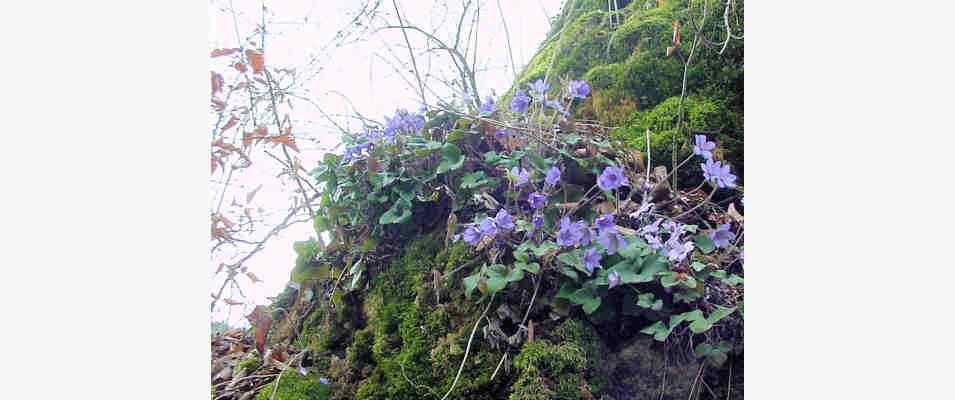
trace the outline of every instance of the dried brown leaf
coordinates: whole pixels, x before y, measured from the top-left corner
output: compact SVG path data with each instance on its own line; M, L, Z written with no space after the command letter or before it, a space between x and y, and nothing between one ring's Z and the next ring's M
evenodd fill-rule
M239 119L233 115L227 122L220 130L220 132L224 132L233 127L238 123Z
M272 318L267 309L263 305L259 305L246 317L254 328L255 332L255 345L260 354L265 354L265 344L268 332L272 322Z
M289 134L267 137L267 141L277 144L281 144L290 148L297 152L300 152L296 144L294 135Z
M238 48L221 48L223 49L218 49L212 50L211 55L209 55L213 58L217 57L230 55L238 52L241 50Z
M264 57L264 53L249 49L244 52L253 70L253 73L258 74L264 72L265 64Z
M257 277L254 273L250 272L245 272L246 276L254 283L259 283L263 282L262 280Z
M236 63L234 64L234 68L241 73L245 73L247 70L247 68L245 64L240 62L241 63Z

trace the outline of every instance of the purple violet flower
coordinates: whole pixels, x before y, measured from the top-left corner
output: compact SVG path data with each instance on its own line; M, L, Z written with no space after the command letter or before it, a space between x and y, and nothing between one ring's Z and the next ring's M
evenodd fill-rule
M479 228L482 235L489 237L495 237L498 232L498 228L496 224L495 220L487 216L481 223Z
M462 236L466 243L472 245L476 245L481 239L482 232L476 228L472 226L465 229Z
M555 185L559 182L561 177L561 173L560 169L556 166L552 166L548 171L546 175L545 180L546 185L551 186Z
M587 97L590 93L591 89L587 82L582 80L572 80L569 84L569 93L571 97L576 98L582 99Z
M557 112L565 116L568 116L569 114L563 107L560 103L560 102L555 100L545 99L545 106L555 109Z
M323 385L329 385L329 383L330 383L328 379L324 377L320 377L319 382Z
M543 216L539 214L535 214L532 218L532 226L536 229L540 229L544 226L544 221Z
M486 96L484 103L480 104L479 113L483 115L488 115L493 113L495 109L495 100L490 96Z
M721 162L710 159L705 163L700 165L703 171L704 179L716 184L718 188L731 188L736 186L735 183L737 177L730 172L730 167L728 164L723 166Z
M538 79L529 85L530 89L535 92L542 95L546 93L549 89L549 85L545 83L542 79Z
M713 241L716 246L721 248L729 245L731 241L736 238L736 234L730 230L730 224L720 224L717 229L710 233L709 238Z
M413 114L404 109L398 109L393 117L385 117L385 124L384 133L386 137L393 137L398 133L404 133L408 134L420 131L424 125L424 116L417 114Z
M674 241L675 236L666 242L667 247L665 253L670 261L678 262L684 260L689 253L693 250L694 246L692 242L680 243L678 239Z
M614 220L614 216L611 214L604 214L596 219L595 224L597 226L598 232L602 233L606 231L611 230L616 231Z
M618 271L612 271L608 274L608 278L609 288L611 289L617 286L621 283L621 279L619 273L616 272Z
M546 196L538 192L534 192L529 195L528 200L531 208L535 209L539 209L545 206L546 200Z
M373 143L364 143L346 149L346 151L343 156L343 161L347 163L357 159L363 159L366 155L371 153L373 147Z
M580 230L581 226L578 224L571 223L569 217L565 217L560 220L560 228L557 237L557 244L563 246L568 246L568 247L576 245L580 240L583 234Z
M579 235L578 244L584 246L589 245L593 241L593 237L596 236L595 232L587 226L583 221L580 221L575 224L578 228Z
M672 237L679 237L684 233L686 225L678 222L671 221L667 221L663 223L663 228L669 232Z
M663 219L656 219L655 221L640 228L639 234L646 236L647 235L651 235L655 234L659 232L659 227Z
M520 170L516 165L510 172L510 175L515 179L515 183L518 187L523 185L527 183L529 179L529 172L525 169L521 168Z
M621 168L612 166L607 166L597 179L598 185L602 190L607 191L615 189L624 186L629 186L628 178L623 174L623 170Z
M515 227L512 216L503 208L499 210L494 219L494 221L498 228L505 231L509 231L514 229Z
M591 248L585 253L584 260L584 265L587 270L589 274L592 274L595 268L599 268L602 266L600 264L601 256L597 249L598 248Z
M525 92L518 90L513 97L510 106L511 111L518 113L525 113L529 106L531 99Z
M654 250L659 250L663 249L664 245L659 237L655 235L648 234L644 236L644 238L650 247Z
M715 143L708 141L705 135L694 135L695 141L693 150L693 154L702 156L705 160L712 160L712 150L714 150L716 146Z
M626 246L627 244L623 236L614 230L608 230L600 234L598 238L598 242L606 249L608 255L613 255L618 251L620 247Z

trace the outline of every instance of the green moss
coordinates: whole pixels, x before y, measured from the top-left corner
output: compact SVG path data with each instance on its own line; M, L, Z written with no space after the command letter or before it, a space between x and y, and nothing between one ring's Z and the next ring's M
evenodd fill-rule
M331 389L326 385L320 383L317 376L311 374L306 376L302 376L294 371L290 371L283 374L280 380L278 380L278 388L274 397L275 400L295 400L318 399L328 399L331 393ZM270 400L276 382L272 382L261 389L256 396L256 400Z
M584 321L576 319L567 319L554 329L554 336L559 341L573 343L580 348L586 360L586 375L590 390L595 393L600 392L609 382L608 377L610 371L606 371L604 362L602 355L601 340L592 326Z
M521 371L517 381L532 385L534 387L526 388L516 384L512 389L511 400L519 400L538 397L520 397L530 393L553 391L553 396L547 398L562 399L581 399L581 388L584 382L583 374L586 370L587 360L582 349L577 344L568 342L557 344L553 344L541 340L526 344L514 361L514 366ZM542 381L546 387L544 391L538 388Z
M539 370L535 366L531 365L526 367L512 386L512 392L508 399L513 400L547 400L551 399L555 396L554 392L545 381Z
M337 291L327 303L323 303L313 311L305 320L302 333L299 337L299 344L317 353L328 351L343 350L351 340L352 333L359 328L362 320L360 298L354 293Z
M355 332L352 343L347 350L347 360L353 369L359 370L374 363L373 356L372 346L374 342L374 332L369 327Z
M681 136L677 136L676 125L678 121L679 97L675 95L648 111L634 113L625 127L612 131L612 136L641 151L646 149L646 129L650 130L651 160L654 166L662 165L670 169L672 165L672 151L674 138L679 147L676 160L681 161L692 153L692 136L684 132ZM727 107L724 101L697 96L691 96L684 99L683 109L685 126L693 133L705 133L710 140L716 140L720 144L717 158L728 160L733 166L734 173L741 176L743 155L742 134L737 128L739 117ZM699 175L698 168L685 168L687 174Z
M457 279L448 279L442 286L442 304L435 304L433 271L448 272L469 260L469 250L464 243L454 243L445 250L442 235L436 233L418 239L408 244L403 255L372 278L371 292L365 300L364 310L368 319L368 327L356 333L347 351L349 361L353 369L364 368L368 374L362 374L354 394L356 399L416 399L436 395L440 397L451 385L464 352L470 328L479 311L459 293ZM505 389L490 382L490 376L500 356L475 341L468 359L468 365L454 390L455 398L493 398Z
M237 372L242 371L247 371L251 372L257 369L261 366L261 359L258 357L252 357L243 360L238 363L236 369Z
M526 344L514 361L514 367L519 371L517 379L511 388L510 400L553 399L575 399L596 397L607 384L607 377L610 371L605 371L600 339L590 324L576 319L567 319L553 329L550 340L543 339Z

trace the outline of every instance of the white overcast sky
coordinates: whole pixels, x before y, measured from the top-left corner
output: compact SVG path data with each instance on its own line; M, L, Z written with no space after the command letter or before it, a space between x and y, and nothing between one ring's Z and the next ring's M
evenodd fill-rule
M307 83L302 94L318 104L328 114L349 114L352 110L337 92L345 95L362 115L379 120L400 108L417 110L416 91L407 85L382 58L393 59L387 48L406 59L407 53L399 31L393 30L366 37L364 41L331 50L322 60L323 70ZM358 1L299 1L267 1L267 19L270 23L266 47L266 63L271 66L304 66L347 21L358 6ZM299 224L274 237L263 250L247 262L248 269L262 279L263 283L253 284L243 278L242 289L249 304L266 304L266 297L278 294L286 284L295 258L292 242L308 239L314 232L309 224ZM478 84L482 96L506 91L513 79L497 0L480 1L482 9L478 26ZM549 18L559 13L561 0L501 1L518 71L530 60L549 29ZM264 185L254 199L254 206L284 215L293 195L273 177L277 174L275 163L265 159L262 164L243 171L242 179L232 185L225 204L236 198L243 204L245 193L260 184ZM219 11L230 6L230 1L215 0L210 2L210 25L209 40L211 48L237 47L236 25L241 36L247 36L262 17L260 1L232 0L232 6L240 12L235 25L231 14ZM302 101L295 103L292 117L296 135L311 138L313 142L299 140L300 156L306 169L311 169L326 151L333 149L338 143L338 135L311 105ZM438 26L446 13L449 19L437 36L447 38L461 7L460 1L449 0L451 9L447 11L434 0L399 0L403 19L410 23L427 28ZM228 319L232 324L244 324L242 316L251 310L251 305L228 307L220 303L213 315L214 320ZM448 67L445 57L429 65L419 65L419 69L437 72ZM380 10L392 14L394 10L390 0L383 0ZM424 42L420 36L409 34L414 47L424 46ZM213 182L209 192L213 202L221 186ZM436 82L429 86L445 96L451 94ZM241 298L239 294L227 289L224 297ZM210 285L215 291L222 281L214 278Z

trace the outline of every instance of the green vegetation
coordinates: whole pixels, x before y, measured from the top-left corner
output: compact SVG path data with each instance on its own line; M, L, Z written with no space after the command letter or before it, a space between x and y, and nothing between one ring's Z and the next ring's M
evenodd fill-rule
M278 383L278 388L275 392L275 397L271 397L276 382L273 382L263 387L256 396L256 400L300 400L311 399L324 400L330 398L331 390L328 385L324 385L319 382L318 378L312 375L302 376L298 373L293 371L289 371L284 373Z
M297 332L293 346L309 351L309 374L285 373L275 398L386 399L440 398L453 387L451 398L533 400L540 399L659 398L662 379L667 379L666 394L682 398L694 392L696 366L706 363L712 368L702 379L716 389L730 381L721 375L727 363L742 362L742 218L733 219L723 205L709 203L696 214L687 211L693 204L659 200L639 188L662 186L661 179L640 174L649 129L652 166L671 167L672 158L694 160L681 170L681 186L666 194L687 197L683 186L708 181L725 205L734 202L741 190L705 177L693 155L692 134L704 134L715 143L712 157L742 173L742 44L734 40L721 56L714 47L700 48L686 72L686 96L682 96L685 60L694 36L688 1L630 2L612 19L603 0L571 1L554 22L552 32L510 93L546 75L551 78L550 99L561 94L570 78L589 81L591 94L567 99L574 121L592 120L609 127L609 139L574 128L529 140L494 138L498 126L486 120L431 110L422 115L399 111L386 128L345 136L346 155L328 154L310 174L325 190L314 225L332 236L326 247L314 240L295 243L298 257L290 280L301 288L284 292L275 304L290 311L273 314L284 333L271 337L274 343ZM536 96L537 113L521 119L530 135L545 132L533 122L557 119L558 113L543 113ZM703 30L711 38L720 37L722 20L709 17ZM669 57L674 21L679 21L682 45ZM545 184L544 175L557 169L557 181ZM267 398L273 386L266 386L256 398ZM637 233L655 224L660 233ZM658 207L641 216L641 204ZM616 179L614 187L606 188L606 175ZM610 215L609 229L596 220ZM512 116L498 109L490 118ZM530 202L531 194L539 196L541 207ZM300 333L291 321L301 318Z

